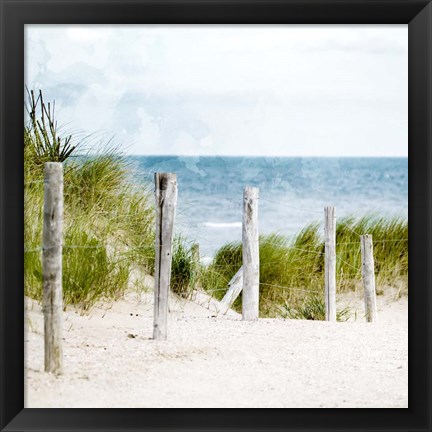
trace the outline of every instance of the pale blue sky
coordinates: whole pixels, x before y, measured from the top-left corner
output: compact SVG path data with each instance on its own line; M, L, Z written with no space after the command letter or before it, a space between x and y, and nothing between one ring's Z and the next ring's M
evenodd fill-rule
M84 25L26 25L25 81L30 88L43 90L46 99L55 99L59 121L72 130L88 134L96 132L105 141L115 135L115 142L130 154L230 155L325 156L406 156L408 149L408 31L406 25L352 25L342 26L256 25L240 26L218 25L209 26L127 25L88 26Z

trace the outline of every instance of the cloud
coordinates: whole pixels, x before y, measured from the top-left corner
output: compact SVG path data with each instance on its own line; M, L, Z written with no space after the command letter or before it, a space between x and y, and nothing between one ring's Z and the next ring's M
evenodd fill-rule
M180 26L146 25L139 26L29 25L26 29L26 83L31 87L42 88L49 99L55 99L65 122L73 124L76 129L89 132L104 131L110 136L117 135L127 150L134 153L229 154L372 154L407 154L407 26Z

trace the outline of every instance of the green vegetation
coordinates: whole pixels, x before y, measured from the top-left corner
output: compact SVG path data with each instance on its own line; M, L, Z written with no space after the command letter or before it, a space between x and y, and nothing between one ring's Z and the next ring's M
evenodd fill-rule
M324 304L322 300L324 273L324 242L320 235L319 226L312 224L304 229L290 241L284 237L275 234L260 237L260 315L269 317L282 316L309 319L321 319L324 315ZM339 293L355 289L361 282L361 255L359 234L373 234L377 289L379 294L381 288L387 285L401 284L406 287L408 274L408 226L406 221L399 219L385 219L370 215L359 219L347 218L340 220L337 225L336 241L337 245L337 288ZM206 268L201 278L204 289L214 291L213 295L221 300L226 291L227 284L241 266L242 260L242 250L241 243L231 243L220 248L210 266ZM339 313L338 320L345 320L349 311L344 310ZM242 299L238 298L234 304L234 308L240 311Z
M33 90L27 90L28 101L27 110L30 120L30 125L24 129L25 141L32 140L32 150L37 157L33 161L40 164L47 161L54 162L64 162L74 151L76 146L71 143L72 138L71 134L65 138L60 137L58 133L58 126L55 117L55 103L44 104L42 91L39 91L38 97L36 98Z
M153 210L150 204L149 194L145 191L134 191L127 181L124 161L112 155L95 156L85 161L68 164L65 171L64 192L64 238L63 267L63 284L65 304L72 303L87 309L99 298L114 298L126 289L130 271L137 267L152 273L154 266ZM25 190L25 249L29 251L25 255L25 291L28 296L41 299L41 254L40 250L42 235L43 182L27 183ZM28 169L28 179L42 179L42 169L36 166ZM26 164L32 163L26 158Z
M25 202L25 220L24 233L26 254L24 266L25 294L40 301L42 294L41 248L42 239L43 183L44 161L64 161L64 219L63 284L65 304L75 304L84 310L89 309L98 299L115 298L127 289L130 272L137 267L152 274L154 266L154 217L153 200L148 190L135 188L128 182L128 166L126 160L113 149L105 149L103 154L83 156L72 159L73 152L81 146L70 146L71 138L64 140L58 137L57 129L49 126L46 117L50 109L45 107L42 96L35 101L34 118L24 130Z
M171 290L176 294L186 298L190 296L193 290L199 282L201 271L202 273L202 268L194 256L193 251L193 247L183 236L179 236L174 240L173 250L173 254L171 276Z
M284 308L281 309L281 315L287 318L294 319L319 320L325 320L325 304L323 296L315 293L306 296L302 301L294 302L293 304L285 303ZM337 321L345 321L349 319L351 315L350 309L346 307L341 310L339 308L336 313L336 317Z

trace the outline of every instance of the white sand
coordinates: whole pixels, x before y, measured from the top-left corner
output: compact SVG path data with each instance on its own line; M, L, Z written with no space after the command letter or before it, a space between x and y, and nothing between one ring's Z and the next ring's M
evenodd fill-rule
M357 322L342 323L273 319L262 319L257 322L245 322L235 313L214 317L215 313L191 302L171 301L168 342L152 341L152 295L138 297L131 293L120 301L96 308L88 316L81 316L72 309L64 313L64 354L65 374L59 377L43 372L43 319L40 306L31 300L26 301L26 333L25 337L26 359L25 407L408 407L408 342L407 297L389 303L389 297L378 296L380 323L368 324L360 320L363 312L362 300L354 295L343 297L342 303L358 309Z

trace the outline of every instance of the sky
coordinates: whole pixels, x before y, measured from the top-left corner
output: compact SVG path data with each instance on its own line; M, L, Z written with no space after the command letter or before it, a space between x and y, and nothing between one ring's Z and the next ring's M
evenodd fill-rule
M25 25L25 85L37 91L42 88L45 101L55 100L57 118L65 133L73 131L79 137L92 134L92 144L95 148L111 139L127 154L199 156L211 155L296 156L408 156L408 25L92 25Z

